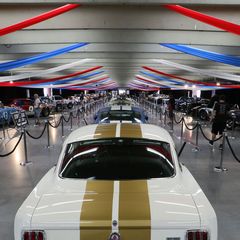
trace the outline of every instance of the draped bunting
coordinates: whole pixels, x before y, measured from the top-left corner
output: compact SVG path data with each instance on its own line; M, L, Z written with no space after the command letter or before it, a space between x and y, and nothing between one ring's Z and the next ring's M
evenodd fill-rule
M88 45L88 43L78 43L66 47L60 48L60 49L45 53L33 56L34 57L25 58L0 64L0 71L4 71L20 67L38 62L43 61L58 55L69 52L75 49Z
M37 16L23 21L12 25L4 28L0 29L0 36L2 36L30 26L46 20L52 18L61 14L67 12L80 6L79 4L67 4L65 5L60 7L52 10L50 11Z
M92 73L82 76L75 77L73 78L69 78L64 80L60 80L52 82L48 82L48 85L52 85L53 88L55 86L53 85L66 84L70 84L72 82L82 80L86 79L85 80L100 74L105 72L103 71L98 71L93 73ZM43 85L46 86L46 85L47 84Z
M152 72L166 76L173 78L178 79L182 81L187 82L194 84L202 85L208 87L215 87L219 88L219 86L218 86L214 83L209 83L196 80L192 80L184 78L174 75L166 73L150 67L144 66L143 67L143 68ZM220 87L223 88L240 88L240 85L232 85L234 84L229 85L225 84L221 84Z
M240 76L238 75L231 74L220 72L215 71L217 70L210 70L200 69L188 66L173 62L165 60L155 59L156 62L173 67L184 70L188 71L193 72L200 75L206 75L218 78L223 79L240 82Z
M184 84L178 81L163 77L161 77L157 75L151 74L144 71L140 71L140 73L153 78L156 79L163 81L166 81L173 84L179 85L183 85Z
M164 85L166 84L161 84L157 81L144 77L143 77L140 75L136 75L136 78L139 80L143 81L149 85L150 84L152 86L157 87L161 88L159 87L165 88L169 88L169 86Z
M164 5L165 7L169 9L177 12L188 17L192 18L211 25L224 30L235 34L240 35L240 25L229 22L221 19L204 14L187 8L177 5Z
M32 77L40 76L44 76L49 74L61 71L67 69L69 69L76 66L81 65L93 60L94 59L84 59L74 62L58 66L59 67L56 67L44 70L33 72L16 75L10 76L6 76L0 77L0 82L15 81L15 80L28 79Z
M80 75L96 70L100 68L102 68L102 66L97 66L81 71L77 72L63 76L54 78L46 79L34 80L30 81L26 81L8 82L0 82L0 87L17 87L29 85L38 84L47 83L51 83L51 82L60 80L64 79L69 78Z
M240 58L238 57L231 56L217 53L196 48L184 45L176 44L160 44L160 45L188 54L202 58L210 60L217 62L219 62L230 65L239 67L240 65Z
M79 86L91 84L108 79L109 79L109 76L107 75L103 75L97 78L93 78L88 80L82 81L75 81L65 84L48 85L28 85L27 88L56 88L56 89L60 88L64 88L72 86Z
M141 86L137 84L130 83L129 82L128 87L135 90L146 91L158 91L159 89L160 88L145 87Z

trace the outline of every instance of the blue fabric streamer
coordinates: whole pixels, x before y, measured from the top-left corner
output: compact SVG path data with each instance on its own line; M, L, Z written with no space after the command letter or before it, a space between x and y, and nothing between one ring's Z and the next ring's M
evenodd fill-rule
M83 79L86 79L91 77L105 72L106 71L99 71L94 73L93 73L83 76L75 77L67 79L61 80L51 81L53 82L42 83L31 85L33 86L35 85L37 87L41 87L41 86L43 87L47 85L55 85L68 83L72 81Z
M175 44L159 44L162 46L170 48L187 54L199 57L205 59L211 60L217 62L239 67L240 65L240 57L236 57L228 55L221 54L204 50L198 48L190 47L185 45Z
M36 55L32 57L24 58L17 60L4 63L0 64L0 72L16 68L31 64L39 62L50 58L61 54L66 53L75 49L88 45L88 43L78 43L76 44L75 44L49 52Z
M185 84L178 81L173 80L165 77L161 77L157 75L149 73L144 71L141 71L139 72L147 76L160 80L167 81L176 85L184 86L183 85Z

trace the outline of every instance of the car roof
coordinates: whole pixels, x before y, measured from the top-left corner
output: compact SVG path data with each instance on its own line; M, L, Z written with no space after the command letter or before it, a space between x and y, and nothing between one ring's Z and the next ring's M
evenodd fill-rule
M174 143L170 135L164 128L154 125L149 124L127 123L114 123L112 124L100 124L88 125L80 128L72 132L68 137L65 142L67 144L74 142L80 141L97 139L106 138L124 137L131 138L142 138L152 140L162 141L167 142L174 146Z

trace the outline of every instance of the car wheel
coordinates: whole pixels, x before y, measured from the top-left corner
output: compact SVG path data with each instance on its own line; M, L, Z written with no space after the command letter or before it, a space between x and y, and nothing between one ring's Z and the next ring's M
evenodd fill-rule
M68 109L72 109L73 107L73 103L68 103L67 106Z
M233 120L232 119L228 119L226 123L226 128L228 129L232 129L233 125Z
M59 105L56 105L56 112L61 112L63 110L63 106L61 104L57 104Z
M199 118L204 121L206 121L208 119L208 115L206 111L203 110L199 112Z
M48 117L50 114L50 109L48 108L43 108L42 111L42 116L44 117Z

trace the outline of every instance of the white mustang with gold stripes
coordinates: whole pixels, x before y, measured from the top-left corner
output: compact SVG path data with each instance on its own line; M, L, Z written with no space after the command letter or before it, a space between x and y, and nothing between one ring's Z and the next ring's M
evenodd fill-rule
M91 125L80 128L69 135L64 144L57 166L51 169L41 180L19 209L15 218L15 240L217 240L217 221L215 212L199 186L188 170L179 163L173 141L168 132L157 126L145 124L118 123L102 125Z

